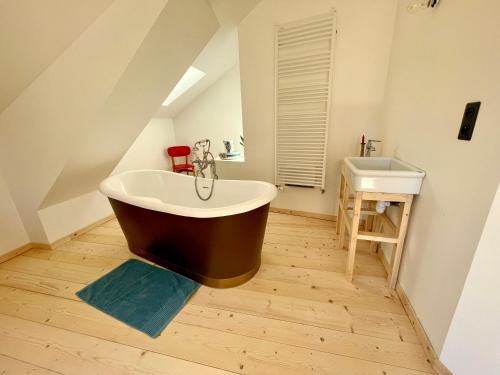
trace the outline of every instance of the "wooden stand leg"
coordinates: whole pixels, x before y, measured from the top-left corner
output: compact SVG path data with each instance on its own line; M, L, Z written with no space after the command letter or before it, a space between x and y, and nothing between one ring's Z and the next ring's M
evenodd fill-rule
M372 231L375 224L375 216L371 215L367 215L365 222L365 231L371 232ZM374 204L376 202L370 201L368 201L367 205L367 209L370 211L375 209Z
M336 234L340 234L343 219L340 207L342 205L346 191L345 187L346 183L345 178L343 174L341 174L341 179L339 192L338 199L338 209L337 213L336 230Z
M372 227L373 231L378 232L382 232L382 220L377 216L375 216L373 220L373 224ZM377 252L379 242L375 241L371 241L370 244L370 253L374 254L375 253Z
M339 201L339 216L342 217L339 227L339 249L343 249L344 248L345 236L345 231L347 223L343 222L345 221L342 212L343 211L345 212L347 205L349 194L347 187L347 184L344 176L342 175L341 197Z
M350 236L348 255L346 271L346 277L348 281L352 281L354 269L354 265L356 249L359 224L361 212L362 198L362 193L356 191L355 196L353 214L353 218Z
M341 226L340 230L339 239L339 249L344 249L345 237L345 223Z
M401 219L400 224L398 230L398 241L395 246L393 253L391 264L391 273L389 276L389 287L393 289L396 287L403 248L406 235L409 217L410 212L413 199L413 195L408 195L407 200L403 203L403 207L401 210Z

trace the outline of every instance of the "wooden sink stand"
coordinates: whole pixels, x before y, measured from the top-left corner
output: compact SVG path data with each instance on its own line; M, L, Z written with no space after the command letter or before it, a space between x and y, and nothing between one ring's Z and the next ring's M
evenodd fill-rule
M339 205L336 231L339 236L339 248L343 249L347 230L349 237L346 276L347 280L352 281L354 269L357 241L362 240L372 241L370 247L372 252L377 251L378 243L391 243L394 247L388 270L388 284L390 288L394 289L396 285L408 223L413 198L413 194L386 193L354 191L350 185L345 175L345 165L341 167L341 181L338 199ZM395 224L386 213L380 214L375 211L376 201L399 202L399 219ZM362 216L366 218L364 231L359 230Z

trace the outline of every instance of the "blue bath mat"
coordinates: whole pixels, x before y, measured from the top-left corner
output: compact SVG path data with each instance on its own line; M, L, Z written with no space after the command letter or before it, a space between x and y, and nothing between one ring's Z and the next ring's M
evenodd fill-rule
M134 259L130 259L112 271L76 293L77 296L90 305L138 330L143 332L152 337L157 337L171 320L175 317L192 294L199 288L200 284L171 271L148 264Z

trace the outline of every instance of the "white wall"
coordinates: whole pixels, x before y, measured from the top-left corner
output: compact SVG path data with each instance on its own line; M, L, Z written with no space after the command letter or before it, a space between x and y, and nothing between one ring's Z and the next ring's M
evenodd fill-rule
M0 255L6 253L30 242L19 215L6 184L1 174L0 175Z
M152 169L171 170L170 160L165 154L165 149L172 146L176 145L176 141L172 119L164 118L156 118L151 120L140 134L115 168L113 174L122 172L127 170L142 169Z
M167 106L162 106L154 117L161 117L174 118L206 90L215 83L238 62L238 37L235 25L231 30L221 27L207 44L203 50L193 63L192 66L200 70L206 74L203 77L174 101Z
M193 61L217 28L217 20L206 0L154 0L143 2L132 0L116 0L68 46L0 115L0 165L22 220L32 242L49 242L48 235L37 210L70 200L83 195L96 189L100 181L110 173L146 124L185 70Z
M471 3L467 0L444 1L433 11L411 14L406 11L407 0L401 0L399 8L387 87L384 118L384 154L397 156L427 171L421 194L416 199L409 227L400 276L400 282L422 323L436 351L440 352L461 292L493 197L500 179L499 159L500 117L500 49L496 47L500 36L498 20L500 4L497 0L483 0ZM482 101L475 131L471 142L456 140L465 104L472 101Z
M131 0L117 0L109 7L46 69L0 114L0 164L21 217L32 242L46 243L48 240L37 212L50 189L76 146L92 128L92 115L102 108L117 82L148 32L152 24L165 5L166 0L149 1L146 6ZM94 158L99 159L97 149Z
M193 146L196 141L206 138L210 139L212 143L211 150L216 157L219 153L225 151L222 141L231 138L234 142L235 150L241 150L242 148L239 144L239 136L243 134L240 77L240 73L237 64L179 113L174 119L174 124L176 140L178 144ZM230 178L221 173L220 178Z
M499 185L476 251L456 310L442 350L441 361L456 375L468 375L472 374L495 375L499 373L500 367L500 297L498 293L500 286L500 274L498 270L500 259L499 245L500 241L500 185Z
M63 1L57 0L25 0L21 1L0 1L0 44L1 48L0 71L0 112L4 110L27 86L85 30L112 2L112 0L67 0Z
M49 243L53 243L62 238L102 219L112 214L112 210L107 198L97 191L94 191L80 196L42 209L38 211L38 215L42 224Z
M246 141L245 154L246 163L225 163L219 167L220 175L226 178L259 179L274 183L274 25L283 23L327 12L333 7L337 12L338 31L335 54L332 111L332 122L330 127L326 179L326 191L323 195L319 189L287 188L272 204L277 207L334 214L339 173L339 161L345 156L358 154L358 143L362 134L372 138L381 137L381 111L389 60L397 0L262 0L239 25L240 57L244 133Z
M220 27L193 63L194 67L207 74L197 82L197 83L168 106L161 106L155 117L175 118L182 110L204 91L219 79L238 62L238 43L237 26L242 20L260 0L208 0L219 22Z
M38 215L48 238L48 242L52 243L113 213L107 198L97 191L94 191L52 206L39 210ZM175 144L172 121L168 119L152 119L140 134L118 164L112 173L119 173L127 170L140 169L170 169L169 161L163 152L165 148Z
M96 189L101 180L110 174L123 155L156 112L170 92L216 31L219 25L216 17L206 0L168 0L124 71L102 108L91 116L87 123L87 130L73 147L71 154L43 202L44 207ZM152 1L134 2L142 8Z

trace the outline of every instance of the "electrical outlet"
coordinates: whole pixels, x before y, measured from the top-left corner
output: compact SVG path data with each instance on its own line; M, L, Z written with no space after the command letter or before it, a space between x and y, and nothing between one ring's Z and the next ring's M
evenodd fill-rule
M473 102L466 105L461 125L457 139L470 141L472 137L481 102Z

